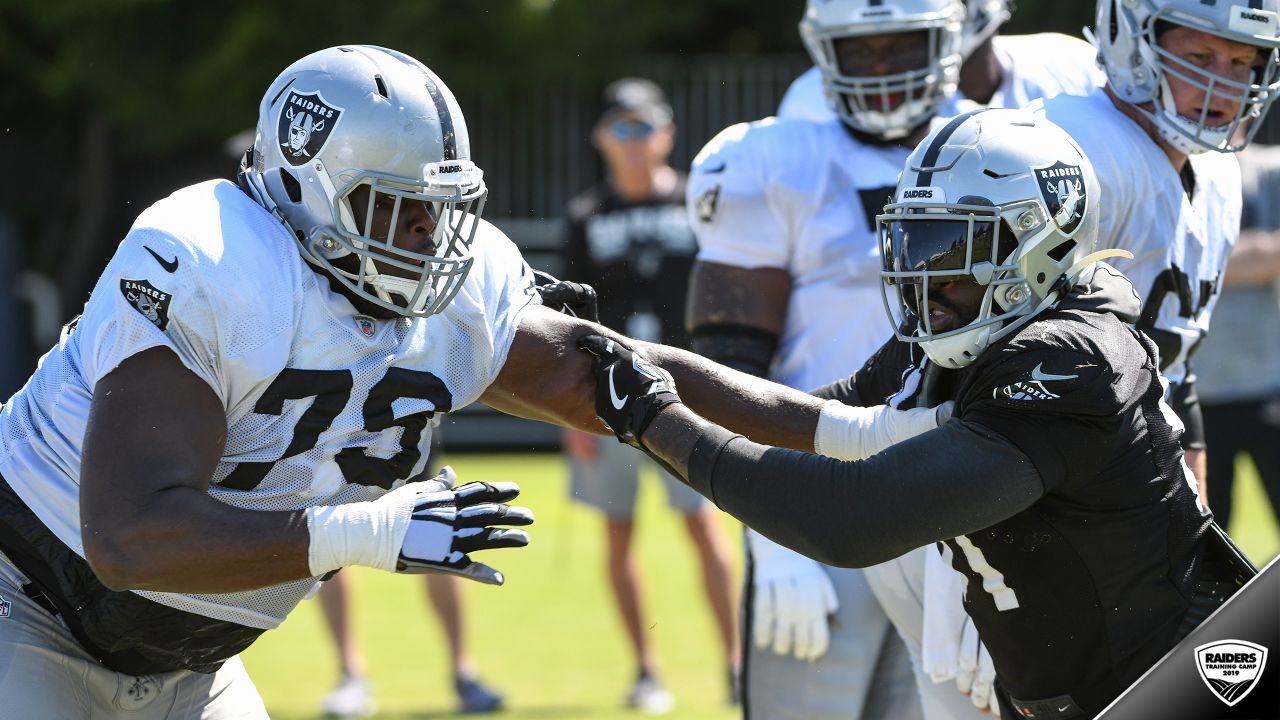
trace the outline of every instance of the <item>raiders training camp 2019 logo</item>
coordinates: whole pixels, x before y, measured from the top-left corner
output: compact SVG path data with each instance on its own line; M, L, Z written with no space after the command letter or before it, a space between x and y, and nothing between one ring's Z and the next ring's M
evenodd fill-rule
M1035 169L1035 174L1041 195L1052 218L1064 234L1069 236L1075 231L1083 218L1088 200L1084 177L1081 167L1077 165L1069 165L1059 161L1052 166Z
M121 279L120 284L122 294L135 309L162 330L166 330L169 319L168 312L172 295L159 290L146 280L139 280Z
M294 166L302 165L318 154L331 134L343 110L328 103L317 93L305 94L289 91L278 120L278 142L287 161Z
M1234 706L1249 694L1264 671L1268 650L1263 646L1240 640L1223 640L1197 647L1194 654L1200 675L1205 683L1217 697L1229 706Z

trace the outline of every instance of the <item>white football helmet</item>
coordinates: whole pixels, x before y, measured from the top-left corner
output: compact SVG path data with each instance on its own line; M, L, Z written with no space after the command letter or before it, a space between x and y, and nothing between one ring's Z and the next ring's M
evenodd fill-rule
M996 34L1000 26L1011 17L1011 9L1009 0L965 0L966 15L963 27L962 52L963 57L968 58L974 50Z
M487 193L481 170L470 160L469 138L463 114L449 88L421 62L399 52L374 46L350 45L321 50L296 61L275 79L261 102L251 165L242 175L257 201L282 219L297 237L303 256L365 300L404 315L425 316L442 311L461 287L472 263L470 248ZM396 220L408 201L427 202L436 224L430 250L419 252L394 246ZM370 189L363 227L357 227L349 196L362 185ZM392 210L385 239L373 237L374 203ZM350 255L357 261L334 263Z
M1277 0L1219 0L1211 3L1198 0L1098 0L1095 24L1089 38L1098 49L1111 89L1121 98L1149 115L1164 140L1186 155L1208 151L1235 152L1246 146L1261 125L1262 118L1280 91L1280 66L1278 62L1280 43ZM1249 82L1240 82L1206 71L1166 51L1157 43L1157 29L1167 23L1183 26L1262 49L1262 62ZM1172 75L1203 90L1205 95L1198 119L1185 117L1176 111L1167 78ZM1239 103L1236 115L1227 124L1208 126L1206 116L1214 95ZM1140 105L1149 102L1155 107L1150 112Z
M990 343L1006 335L1056 303L1097 260L1123 251L1094 252L1098 230L1098 180L1088 159L1065 131L1048 121L1020 110L984 109L960 115L934 130L909 156L892 201L877 218L883 263L882 288L887 312L899 340L921 344L927 355L941 367L958 368L970 364ZM985 288L976 319L961 327L934 333L928 322L929 285L969 277Z
M838 116L853 129L884 140L899 140L935 115L939 107L956 88L962 59L960 52L964 9L962 0L808 0L805 14L800 23L800 34L810 55L822 74L824 89ZM904 72L880 76L847 76L840 67L835 45L840 39L891 33L920 32L928 33L927 61L920 67Z

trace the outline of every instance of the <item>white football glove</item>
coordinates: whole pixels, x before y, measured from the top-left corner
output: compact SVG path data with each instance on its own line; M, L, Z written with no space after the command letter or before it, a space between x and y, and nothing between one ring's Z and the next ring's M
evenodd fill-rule
M446 466L435 479L408 483L372 501L306 508L306 517L310 535L309 558L310 571L316 576L351 564L404 573L448 573L498 586L504 581L501 572L469 558L470 551L528 545L528 536L524 530L497 528L493 525L530 525L534 516L527 508L503 504L519 495L519 487L513 482L487 483L475 482L452 488L456 475Z
M996 673L989 653L980 639L976 628L971 620L966 620L961 636L957 665L956 684L961 693L969 696L975 707L984 711L989 711L1000 717L999 706L993 694L993 684Z
M756 532L747 529L747 541L752 557L753 590L754 595L752 632L756 647L767 648L780 655L793 655L798 659L812 662L822 657L828 649L830 616L839 608L834 587L825 569L815 561L781 546Z

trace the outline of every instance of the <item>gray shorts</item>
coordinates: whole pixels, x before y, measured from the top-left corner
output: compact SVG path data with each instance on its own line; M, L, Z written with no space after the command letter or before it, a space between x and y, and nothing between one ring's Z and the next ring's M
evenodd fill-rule
M58 617L52 615L20 590L27 581L4 555L0 553L0 696L3 700L4 716L29 720L87 720L106 717L127 717L133 720L265 720L269 716L255 687L238 657L230 659L214 675L182 671L149 676L128 676L105 668L85 652Z
M669 507L683 514L693 513L709 504L708 500L660 467L641 452L610 437L592 436L596 446L596 457L591 460L582 460L570 457L570 488L573 499L598 509L610 518L629 518L634 515L641 465L654 468L666 491Z

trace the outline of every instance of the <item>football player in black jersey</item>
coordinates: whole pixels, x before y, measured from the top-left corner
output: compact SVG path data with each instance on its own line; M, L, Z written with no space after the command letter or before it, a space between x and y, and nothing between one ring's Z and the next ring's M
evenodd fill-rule
M1098 186L1090 163L1067 134L1047 121L1016 110L984 110L960 116L931 133L909 157L892 203L880 217L886 306L897 334L858 373L817 393L852 406L912 405L923 391L954 403L952 419L935 429L852 463L759 444L704 420L682 405L667 372L613 341L589 337L582 345L598 358L597 413L620 437L656 456L723 509L771 539L837 567L871 565L931 542L943 541L968 581L965 604L994 660L1005 716L1066 719L1095 716L1255 572L1198 502L1178 444L1182 428L1164 401L1156 347L1132 326L1140 301L1123 275L1100 261L1121 251L1095 252ZM814 448L825 445L821 419Z

